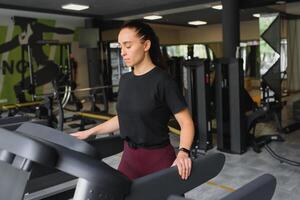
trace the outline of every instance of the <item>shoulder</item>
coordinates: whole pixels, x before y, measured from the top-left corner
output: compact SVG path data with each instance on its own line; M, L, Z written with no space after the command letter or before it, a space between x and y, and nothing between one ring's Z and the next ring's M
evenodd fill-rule
M157 76L159 80L159 81L164 82L169 81L173 81L173 79L170 74L169 74L167 70L162 69L158 67L157 72Z
M159 76L158 74L159 80L160 83L165 85L166 84L170 84L175 83L175 81L172 76L167 72L169 71L162 69L157 70L159 71Z
M176 82L168 72L168 71L163 69L159 69L157 74L158 86L160 89L161 90L166 90L170 89L174 87L177 87L177 83Z

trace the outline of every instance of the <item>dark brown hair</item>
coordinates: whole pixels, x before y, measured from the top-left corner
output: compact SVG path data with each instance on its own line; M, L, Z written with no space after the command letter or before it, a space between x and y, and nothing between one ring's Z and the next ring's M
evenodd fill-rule
M151 46L149 52L151 60L155 65L161 68L166 69L166 65L161 52L160 48L159 39L153 29L147 24L141 21L137 20L131 20L133 21L126 22L121 28L121 30L125 28L134 29L136 30L138 36L141 37L142 40L150 40L151 42Z

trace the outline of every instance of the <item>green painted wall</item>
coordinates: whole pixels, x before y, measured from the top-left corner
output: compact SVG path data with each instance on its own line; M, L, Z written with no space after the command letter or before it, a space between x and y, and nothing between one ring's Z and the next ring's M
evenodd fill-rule
M6 104L11 104L16 103L16 99L14 90L14 86L21 80L21 73L17 71L17 65L19 62L19 68L21 69L20 61L22 60L21 55L22 50L20 46L5 53L0 54L0 67L2 76L0 76L0 106ZM0 45L5 43L6 38L13 38L21 33L21 29L19 26L13 25L13 27L3 26L3 24L0 28ZM59 39L59 41L63 42L73 42L77 41L78 37L78 27L72 27L74 28L66 27L75 31L73 35L68 35L69 40L67 41L65 35L63 38L64 41L61 41L59 34L51 33L52 32L47 33L43 33L43 40L50 40L54 38L54 34L56 36L55 39ZM37 22L38 23L44 24L48 26L55 27L58 21L54 20L42 19L38 19ZM58 46L55 48L54 57L54 62L59 65L60 63L60 49ZM51 48L54 48L49 45L43 45L43 51L48 57L50 56ZM34 71L38 70L42 66L38 66L34 59L32 59L33 67ZM36 94L43 94L43 86L39 86L41 87L36 88ZM14 71L10 74L8 69L3 63L9 63L9 69ZM10 37L8 35L8 29L13 29L12 33ZM25 50L25 60L28 61L28 54ZM26 93L26 97L29 101L32 97ZM26 76L29 76L29 69L26 70ZM65 51L64 56L66 59L67 55L67 51ZM4 54L8 55L7 58L3 56ZM7 24L13 24L8 22L7 22Z

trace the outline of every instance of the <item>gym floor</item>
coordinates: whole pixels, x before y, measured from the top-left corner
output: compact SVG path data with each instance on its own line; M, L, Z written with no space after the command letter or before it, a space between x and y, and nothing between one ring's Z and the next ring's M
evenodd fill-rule
M186 194L186 198L197 200L207 199L212 200L216 200L220 199L236 189L249 182L262 174L269 173L275 176L277 180L277 185L273 200L295 200L299 199L300 193L300 168L296 166L292 166L284 163L281 163L275 159L263 147L261 153L255 153L252 148L248 148L247 152L241 155L237 155L225 153L226 159L225 166L219 175L207 183L194 189ZM286 140L283 142L271 142L269 145L277 154L285 158L295 161L300 161L300 130L287 134L281 136ZM290 95L287 99L287 104L282 112L283 122L283 126L284 126L291 122L291 113L292 102L300 99L300 94ZM273 134L276 133L274 124L269 123L267 124L258 124L256 130L257 135ZM118 154L103 160L111 166L117 167L121 158L121 154ZM178 135L170 134L172 143L175 148L178 147L179 139ZM207 154L218 152L215 146L213 149L207 152ZM113 103L110 107L110 112L115 113ZM74 131L66 127L68 132Z

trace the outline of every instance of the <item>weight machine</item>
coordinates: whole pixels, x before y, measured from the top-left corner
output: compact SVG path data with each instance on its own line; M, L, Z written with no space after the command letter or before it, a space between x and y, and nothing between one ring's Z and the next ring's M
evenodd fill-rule
M74 82L74 78L72 74L72 69L70 56L71 52L71 43L61 43L56 40L41 40L37 41L35 45L59 46L59 65L50 60L44 60L41 58L32 58L32 45L22 45L21 50L22 68L22 72L21 81L14 87L16 95L22 101L26 101L24 93L26 89L31 96L31 100L34 101L36 100L36 88L47 83L53 81L55 78L56 86L60 92L63 92L61 99L63 107L66 105L71 97L71 86ZM51 79L49 79L47 72L45 69L46 68L58 68L57 74ZM44 65L44 67L38 70L34 70L34 59L38 66L40 64ZM29 68L29 73L28 77L26 77L27 68ZM27 63L26 60L26 53L27 51Z

